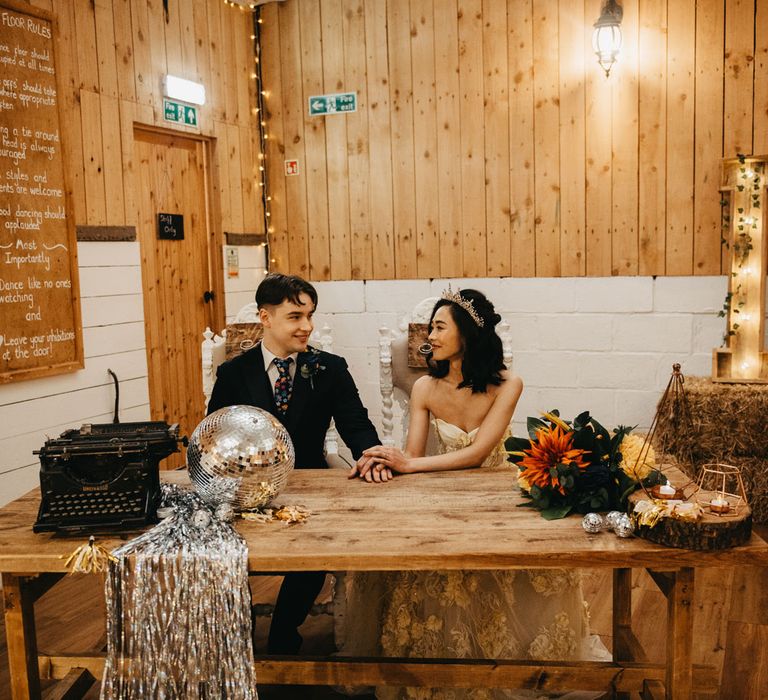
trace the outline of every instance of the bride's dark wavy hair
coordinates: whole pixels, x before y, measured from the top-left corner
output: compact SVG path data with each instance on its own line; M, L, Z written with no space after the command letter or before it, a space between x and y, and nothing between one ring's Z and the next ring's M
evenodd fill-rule
M461 337L463 348L462 371L463 379L457 388L470 387L473 393L481 393L486 391L489 384L499 386L502 382L501 372L504 368L502 343L494 328L502 318L496 313L493 305L482 292L472 289L464 289L459 292L463 299L471 301L476 312L484 322L483 328L479 327L467 311L458 304L447 299L438 300L431 313L429 324L430 331L434 317L439 308L449 305L451 315L458 328ZM430 355L428 359L429 375L438 378L445 377L450 369L448 360L434 361Z

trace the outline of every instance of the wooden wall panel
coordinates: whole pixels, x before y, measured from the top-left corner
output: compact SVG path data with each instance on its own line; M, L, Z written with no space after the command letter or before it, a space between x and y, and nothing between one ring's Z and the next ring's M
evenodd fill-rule
M291 80L284 80L285 88L295 94L299 103L294 106L298 115L303 115L304 126L305 168L309 254L306 274L313 279L327 280L331 278L328 181L325 119L308 116L307 104L310 96L324 94L322 66L322 30L320 10L320 0L307 0L298 4L298 24L287 25L285 29L290 32L280 44L288 56L294 55L297 46L301 46L301 62L302 72L297 85ZM306 240L300 236L300 228L291 234L297 252L306 245Z
M440 248L439 260L441 276L450 277L461 277L463 272L461 208L461 143L460 139L461 123L459 100L459 48L457 14L458 10L456 0L443 0L442 7L449 6L446 11L435 13L434 21L435 31L435 79L437 100L436 109L438 174L437 181L438 225Z
M373 273L371 234L371 222L369 208L369 172L370 166L368 100L366 74L365 6L363 0L343 0L343 33L346 38L344 56L344 84L358 93L361 108L347 119L347 142L349 186L350 234L350 254L351 276L354 280L371 278Z
M394 270L395 276L399 278L417 277L416 219L413 111L413 91L410 38L410 8L407 0L401 2L387 2L387 20L391 119L390 123L393 175L394 246L396 264Z
M638 42L640 62L643 68L640 78L638 103L639 109L639 142L641 146L639 154L639 259L638 272L642 275L655 275L664 274L664 259L666 223L666 131L664 127L667 115L665 95L666 75L666 33L667 0L643 0L640 5Z
M421 278L439 277L440 271L439 240L438 236L437 153L435 50L435 39L433 14L433 0L411 0L410 6L411 42L411 51L413 71L414 147L415 197L416 205L416 236L417 276Z
M507 33L507 6L503 3L483 0L483 52L484 74L484 121L486 125L485 154L487 269L490 276L508 276L511 270L510 199L509 88L509 75ZM440 277L439 268L431 277Z
M613 93L617 86L601 72L592 66L592 70L586 70L585 107L586 131L585 135L586 171L586 275L591 276L610 276L612 271L612 129L607 127L610 113L608 106L613 104ZM591 49L591 28L585 25L585 67L595 59ZM585 17L599 16L601 0L585 0Z
M752 126L754 63L754 36L755 2L760 5L762 0L725 0L725 59L724 130L724 144L723 151L727 156L734 157L737 153L752 154Z
M584 33L584 0L573 0L568 3L560 3L558 22L560 39L558 60L559 78L558 88L560 113L559 144L560 148L559 177L560 182L559 191L561 214L559 238L560 250L560 271L562 276L582 276L585 272L585 141L584 137L585 119L584 53L583 49Z
M486 244L485 176L484 149L485 144L484 129L473 126L484 124L484 100L482 4L480 0L459 0L458 9L460 108L461 130L460 134L461 148L462 201L463 277L480 277L485 275L487 267Z
M693 273L706 275L717 274L721 271L721 229L719 197L703 196L720 182L720 156L723 152L723 119L721 110L711 106L723 104L723 77L724 5L722 0L698 0L696 8L695 42L696 59L694 125L694 246Z
M270 111L283 119L285 147L303 159L300 177L285 178L280 157L266 161L275 192L285 187L283 206L288 234L273 237L272 248L281 270L308 273L312 279L421 278L472 276L573 276L721 274L718 173L722 157L768 150L768 6L759 0L623 0L623 50L609 78L598 65L591 47L592 26L602 10L600 0L286 0L279 5L279 18L302 20L264 26L264 42L280 44L282 105ZM308 118L306 101L309 94L357 91L358 113ZM286 125L302 125L305 134Z
M133 122L224 140L212 149L225 160L226 167L214 167L215 178L223 177L225 182L215 181L215 193L226 201L212 203L212 211L221 213L213 223L218 237L223 231L264 233L264 214L260 190L258 121L252 109L254 80L253 13L225 6L221 0L177 0L170 3L167 23L162 0L53 0L49 3L56 22L56 53L63 103L62 134L76 223L90 225L132 225L137 219L133 166ZM199 111L199 128L178 126L163 120L162 78L169 72L204 83L208 101Z
M293 149L295 144L293 139L286 139L283 110L282 85L280 70L280 54L279 31L276 31L272 40L263 48L260 60L263 78L270 87L269 111L265 114L258 114L258 118L270 122L270 137L266 143L265 158L280 160L294 157ZM269 191L271 199L271 215L268 231L272 245L271 256L276 259L272 267L277 271L290 269L290 263L287 258L288 252L287 209L285 205L287 184L283 177L277 177L270 184ZM279 17L276 5L267 5L262 12L262 18L268 26L279 27ZM265 160L257 160L257 173L265 166ZM294 176L291 181L298 180ZM257 194L261 196L260 190Z
M559 239L561 218L560 155L559 44L553 45L548 39L558 22L558 4L545 0L533 0L534 106L534 156L535 166L534 189L535 203L536 275L541 277L560 276L561 268Z
M350 200L348 158L347 119L327 120L325 126L328 185L327 191L329 219L330 279L349 279L351 275L350 222L349 204ZM344 82L344 41L338 41L339 34L343 38L343 16L341 0L321 0L322 64L323 92L334 93L343 91Z
M532 82L533 74L533 37L531 0L522 0L507 4L508 54L510 83L509 122L510 167L511 275L523 277L535 275L534 196L534 110Z
M668 4L667 97L667 164L666 210L667 214L666 264L665 271L668 275L690 274L693 266L694 140L694 104L695 36L691 29L695 24L695 0L679 0Z
M371 225L371 254L373 270L372 277L386 279L394 277L394 235L391 144L391 120L388 71L386 0L365 0L366 83L368 98L369 132L368 147L370 155L368 183Z
M638 150L639 136L639 113L638 94L640 79L640 62L638 52L639 22L639 0L629 0L623 3L624 13L622 23L623 46L622 59L613 69L611 102L612 108L612 154L610 168L605 175L611 179L611 228L610 239L611 247L609 264L611 275L637 275L639 262Z

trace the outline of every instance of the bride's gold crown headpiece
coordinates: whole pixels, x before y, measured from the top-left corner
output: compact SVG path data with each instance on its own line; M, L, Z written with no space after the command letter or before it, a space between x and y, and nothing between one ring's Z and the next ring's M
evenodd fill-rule
M458 305L466 311L471 317L478 327L483 328L484 326L484 321L475 309L472 300L463 298L461 295L461 290L452 291L449 284L448 289L443 291L441 298L452 302Z

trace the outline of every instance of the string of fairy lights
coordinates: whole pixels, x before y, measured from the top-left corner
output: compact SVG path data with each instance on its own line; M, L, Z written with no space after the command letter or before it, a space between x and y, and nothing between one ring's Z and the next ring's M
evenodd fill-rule
M759 320L760 312L759 285L755 280L760 271L753 264L750 254L758 244L761 236L760 217L762 193L763 163L750 159L748 163L744 155L738 155L738 173L736 179L736 216L734 235L732 240L733 250L731 278L732 297L729 299L731 312L730 325L727 331L727 337L735 336L740 329L753 322ZM759 361L756 353L745 348L746 352L738 359L738 369L747 374L756 369Z
M271 199L266 164L267 142L269 135L267 131L267 113L265 104L268 94L263 82L261 52L262 54L261 35L264 20L261 13L262 8L254 3L240 2L233 0L223 0L224 4L244 12L252 12L253 28L250 38L253 42L254 65L250 75L251 79L255 81L256 106L252 108L252 112L258 124L259 145L257 178L263 206L264 218L264 228L266 232L266 240L261 244L265 254L265 265L264 274L268 274L270 266L276 261L271 256L269 243L271 234L274 230L271 221Z

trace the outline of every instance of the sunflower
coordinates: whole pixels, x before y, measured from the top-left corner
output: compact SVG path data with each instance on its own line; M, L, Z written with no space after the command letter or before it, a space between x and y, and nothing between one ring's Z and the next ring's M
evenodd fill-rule
M530 449L524 450L525 456L518 464L523 473L528 484L537 486L543 489L550 487L556 488L561 494L565 494L565 490L560 483L557 473L551 473L559 464L571 464L582 470L589 466L584 456L590 453L582 449L573 448L573 432L564 430L558 425L553 428L542 428L536 431L536 442L532 442Z

